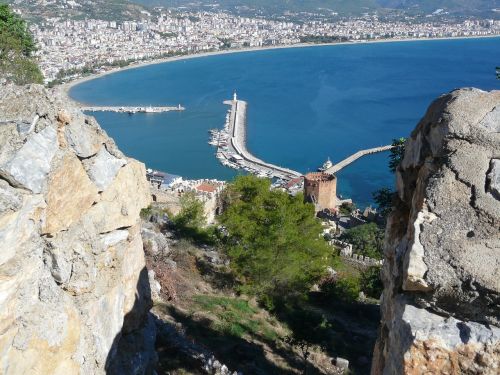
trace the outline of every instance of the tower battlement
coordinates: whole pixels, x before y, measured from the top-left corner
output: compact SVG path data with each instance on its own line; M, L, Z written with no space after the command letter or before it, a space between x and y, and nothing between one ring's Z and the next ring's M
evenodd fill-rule
M337 199L336 195L337 179L335 175L329 174L322 172L313 172L305 175L304 180L304 193L305 201L314 204L317 212L327 208L332 208L336 207Z

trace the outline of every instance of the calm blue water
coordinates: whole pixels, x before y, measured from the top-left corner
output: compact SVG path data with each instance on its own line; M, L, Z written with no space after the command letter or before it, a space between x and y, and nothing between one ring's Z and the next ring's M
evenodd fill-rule
M149 66L117 73L78 85L70 91L73 98L84 103L103 105L176 105L180 103L188 109L184 113L142 114L131 116L125 114L95 113L96 119L126 154L143 161L150 167L191 178L210 178L229 179L237 173L220 165L215 157L213 148L207 144L209 129L223 126L227 108L221 101L231 98L233 90L237 90L240 98L249 102L248 123L248 148L259 158L303 172L314 171L328 156L335 162L359 150L390 143L392 138L408 135L422 116L430 102L439 95L458 87L473 86L488 90L500 88L500 81L495 80L495 66L500 65L500 38L488 39L346 45L260 51L207 57ZM371 192L383 186L394 186L393 177L387 169L387 153L361 159L339 173L339 192L345 197L352 197L360 207L371 203Z

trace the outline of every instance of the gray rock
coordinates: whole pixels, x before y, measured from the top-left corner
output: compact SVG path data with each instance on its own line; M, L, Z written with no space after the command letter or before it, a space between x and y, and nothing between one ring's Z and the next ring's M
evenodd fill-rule
M103 145L95 157L84 161L84 165L90 178L94 183L98 187L99 191L103 191L109 186L116 176L121 167L122 167L128 163L125 159L119 159L111 155Z
M160 299L161 287L160 283L155 279L155 274L154 270L148 270L148 277L151 290L151 296L153 300L158 300Z
M141 233L143 240L151 254L155 254L160 253L167 256L170 252L169 244L167 238L161 233L156 232L153 230L145 228L142 228Z
M85 118L82 114L74 113L69 124L65 128L66 139L69 145L80 158L88 158L96 154L100 149L104 141L104 138L101 131L94 121L91 121Z
M335 360L335 366L341 369L346 370L349 368L349 361L346 359L339 357L338 356Z
M461 373L497 375L499 369L493 365L500 363L500 266L500 202L498 198L500 170L499 155L500 146L499 125L500 91L486 92L475 89L462 89L443 96L434 101L411 135L406 145L404 158L397 170L397 187L399 199L387 222L382 273L384 288L382 299L382 325L374 354L372 374L411 374L417 369L434 374L454 373L458 367Z
M83 167L82 159L95 155L104 144L109 145L108 152L115 158L122 154L94 121L87 118L68 100L40 86L2 86L0 93L0 317L1 326L0 353L1 373L10 374L46 373L71 374L109 374L106 365L124 349L120 374L153 373L154 352L154 322L147 320L147 312L151 306L148 278L140 232L140 210L150 204L150 194L143 164L127 158L127 174L105 174L106 183L112 180L107 190L100 194ZM120 344L124 333L132 333L129 347ZM128 215L124 218L119 216L122 211Z
M500 106L497 106L483 118L479 125L483 127L489 131L489 132L493 132L500 133Z
M104 234L100 236L100 240L103 246L103 249L106 249L119 243L126 240L129 236L129 231L127 230L115 230L115 231L105 234Z
M46 249L46 257L45 262L49 268L51 273L53 277L56 282L61 284L68 283L71 276L72 266L72 254L70 254L63 249L51 246Z
M0 214L6 213L8 211L18 211L22 207L23 199L22 194L16 189L12 187L5 181L0 179Z
M26 188L35 193L40 193L51 167L51 162L58 148L57 143L57 134L53 127L48 127L37 133L31 134L22 148L9 159L0 163L0 175L16 186Z
M497 200L500 200L500 159L493 159L491 162L491 169L488 175L488 179L489 185L488 189L493 195Z

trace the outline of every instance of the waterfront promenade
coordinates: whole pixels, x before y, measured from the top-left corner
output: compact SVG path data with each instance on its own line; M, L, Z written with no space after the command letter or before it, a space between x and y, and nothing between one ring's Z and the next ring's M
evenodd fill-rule
M284 180L290 180L302 176L300 172L295 171L266 162L256 157L249 152L246 147L246 120L247 102L236 99L224 102L224 104L230 105L231 108L226 125L226 131L230 136L230 141L227 145L228 151L222 155L227 155L236 162L236 166L263 177L278 178Z
M176 106L156 106L154 107L150 106L146 107L136 106L132 107L118 106L115 107L111 106L82 106L81 109L82 111L97 112L108 112L127 113L131 114L140 113L160 113L174 111L183 111L186 109L180 105Z

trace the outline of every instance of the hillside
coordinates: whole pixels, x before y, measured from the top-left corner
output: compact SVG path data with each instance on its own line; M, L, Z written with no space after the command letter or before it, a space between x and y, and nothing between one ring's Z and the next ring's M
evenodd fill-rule
M253 10L264 13L280 14L288 11L295 12L312 12L327 13L336 12L341 15L360 14L368 11L381 10L385 8L402 10L424 14L432 13L439 8L454 15L482 15L490 17L495 15L494 9L500 9L500 0L494 0L313 0L309 1L291 0L248 0L244 1L234 0L223 0L219 1L207 0L192 1L188 0L134 0L135 2L150 6L157 6L157 5L178 7L183 6L196 9L207 9L214 8L218 9L237 10L241 12Z
M444 11L456 14L493 14L492 10L500 8L500 0L376 0L383 7L398 9L404 9L412 11L417 11L425 13L430 13L440 9Z
M3 2L10 4L15 8L20 9L25 17L33 21L42 21L51 17L60 17L76 19L83 19L88 18L108 20L125 20L138 19L144 17L145 8L141 5L135 4L128 0L76 0L72 1L56 0L49 2L42 0L8 0Z
M376 9L378 6L375 0L312 0L307 2L295 0L250 0L246 1L230 0L215 1L207 0L192 1L186 0L135 0L139 3L147 5L180 6L209 8L211 5L218 4L220 8L227 9L251 9L274 13L283 13L287 11L296 12L307 12L330 11L342 13L356 13Z

